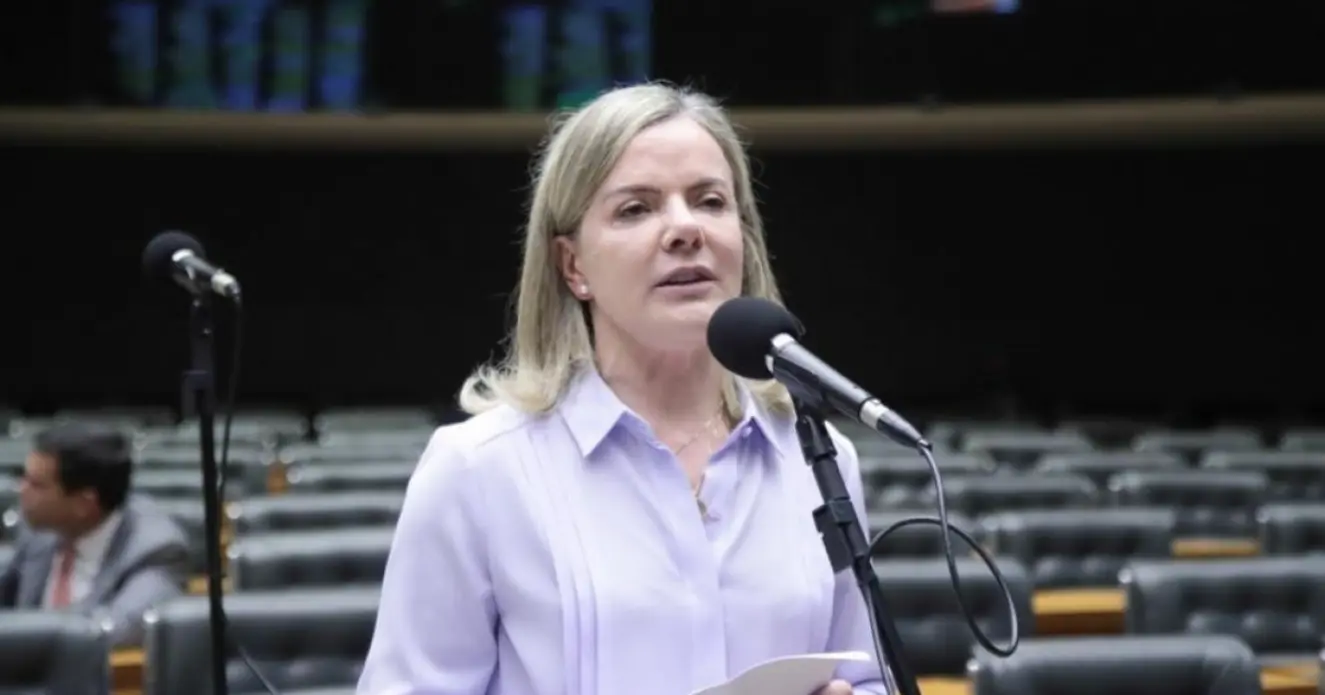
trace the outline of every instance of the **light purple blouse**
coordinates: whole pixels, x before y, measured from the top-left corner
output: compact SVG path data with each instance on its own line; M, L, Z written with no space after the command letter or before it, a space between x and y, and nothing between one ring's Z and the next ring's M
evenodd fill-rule
M810 514L823 501L802 454L791 419L768 414L743 393L746 416L712 458L702 492L711 520L702 518L682 468L641 419L624 406L595 371L581 373L553 414L532 417L504 406L435 432L411 481L387 565L373 641L358 688L358 695L684 695L725 681L769 658L850 649L874 653L866 607L849 572L834 576ZM863 523L861 479L855 450L840 433L832 431L843 474ZM857 693L891 693L874 664L843 666L837 676L853 683Z

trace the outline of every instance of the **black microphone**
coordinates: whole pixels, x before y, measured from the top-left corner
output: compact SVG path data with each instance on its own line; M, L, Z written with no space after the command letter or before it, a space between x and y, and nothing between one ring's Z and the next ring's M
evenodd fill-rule
M190 235L176 231L168 231L159 234L149 241L144 250L142 260L145 273L152 278L170 278L193 293L211 291L223 297L238 301L240 297L240 285L233 276L205 260L205 252L201 243Z
M716 310L707 327L707 340L711 352L724 367L738 376L759 380L776 379L787 387L795 397L821 408L830 408L884 434L904 446L927 449L932 447L915 428L872 395L817 357L795 339L804 332L799 321L787 310L772 301L750 297L739 297L726 302Z

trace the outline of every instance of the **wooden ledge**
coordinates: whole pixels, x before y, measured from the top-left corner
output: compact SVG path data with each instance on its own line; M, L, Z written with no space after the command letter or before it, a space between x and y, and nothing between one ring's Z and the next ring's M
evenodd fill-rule
M1222 99L1212 97L961 106L930 108L911 105L870 107L733 109L732 116L759 151L1002 149L1035 146L1115 146L1123 144L1172 145L1325 139L1325 94L1284 94ZM211 111L41 108L0 108L0 139L23 144L254 148L266 150L369 151L529 151L545 135L550 117L544 113L480 112L395 113L376 115L345 113L274 114Z
M1270 669L1265 669L1260 676L1264 695L1317 695L1315 679L1306 679L1290 674L1281 673ZM968 679L957 677L922 677L917 679L921 695L971 695L973 688ZM1127 695L1121 692L1117 695Z
M1260 546L1258 541L1254 539L1211 539L1191 538L1176 540L1173 544L1173 555L1178 558L1191 559L1246 558L1260 556Z
M1035 617L1037 634L1048 636L1091 635L1110 635L1121 634L1124 630L1124 616L1126 605L1126 593L1119 588L1037 590L1032 597L1032 606Z
M141 692L143 685L143 670L145 661L144 652L140 649L122 649L112 652L110 659L112 690L116 694L132 692Z

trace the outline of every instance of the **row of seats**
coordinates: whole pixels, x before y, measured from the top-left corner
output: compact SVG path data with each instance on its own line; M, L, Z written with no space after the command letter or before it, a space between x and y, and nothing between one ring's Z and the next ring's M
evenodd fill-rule
M966 454L940 455L937 461L946 481L963 480L957 487L976 485L971 479L986 480L985 489L1033 489L1030 480L1040 480L1039 489L1073 504L1090 503L1104 493L1147 498L1185 495L1247 501L1251 507L1263 499L1325 499L1325 455L1250 452L1209 454L1198 468L1188 468L1171 455L1110 453L1054 455L1024 473L1001 470L988 456ZM290 448L276 461L241 449L228 457L228 487L239 495L270 492L274 482L314 490L396 486L411 473L427 440L423 438L404 442ZM878 496L880 507L932 506L933 474L924 460L914 456L865 456L860 461L866 488ZM137 458L137 485L142 489L166 496L194 493L201 485L197 451L189 449L160 449L141 452ZM7 467L0 456L0 468L16 474L22 458L11 458Z
M987 475L944 479L953 523L991 544L1017 552L1024 561L1038 563L1045 557L1068 563L1061 571L1046 573L1043 584L1081 583L1105 570L1086 571L1071 567L1112 558L1165 555L1176 540L1197 537L1259 538L1262 553L1290 554L1325 550L1325 503L1262 503L1258 495L1229 495L1220 476L1209 476L1207 487L1173 488L1168 495L1150 494L1119 498L1127 506L1097 507L1089 480L1064 476L1011 476ZM245 536L258 532L392 525L399 513L413 463L316 467L292 471L291 491L307 494L261 495L234 498L226 507L229 533ZM196 538L200 550L203 515L200 472L194 470L140 472L135 481L137 492L150 494ZM886 490L868 506L876 533L900 517L934 514L932 505L911 509L886 496ZM906 529L883 544L883 552L914 555L913 549L933 550L937 537L932 526ZM0 479L0 509L7 509L0 530L0 543L13 533L19 518L15 510L18 481Z
M256 498L227 506L226 548L230 579L237 590L277 589L380 581L403 497L393 493L340 493L321 495ZM1015 560L1027 568L1033 588L1114 586L1120 570L1133 561L1181 556L1174 512L1160 508L1129 509L1035 510L999 513L973 518L954 513L949 520L999 557ZM1259 553L1268 556L1295 556L1325 552L1325 505L1270 505L1263 509ZM941 534L935 525L901 528L877 542L876 557L901 560L939 557L943 551ZM196 574L204 570L202 509L196 501L174 500L159 503L178 519L191 536ZM909 517L905 512L871 512L868 522L873 536ZM955 553L965 556L971 553L954 535ZM0 544L0 565L4 565L7 546Z
M231 578L239 590L310 586L380 580L389 550L401 498L365 493L308 498L292 505L293 498L275 498L230 507L227 552ZM1136 560L1173 558L1178 539L1172 511L1154 508L1128 510L1046 510L1002 513L976 519L952 515L949 522L971 533L984 547L1001 557L1015 559L1028 568L1034 588L1113 586L1121 568ZM1267 508L1259 552L1267 556L1295 556L1325 552L1325 505L1284 505ZM936 526L915 526L898 530L878 542L876 557L898 560L937 557L942 553L942 538ZM203 568L201 514L196 512L185 526L192 532L198 572ZM906 516L902 513L873 513L868 520L875 535ZM954 552L965 556L971 553L954 534Z
M1044 423L1018 420L936 419L923 428L928 439L940 448L956 449L975 448L1008 434L1047 434L1063 442L1083 440L1100 447L1132 446L1142 450L1185 450L1259 448L1269 445L1288 450L1325 450L1325 428L1292 424L1271 428L1229 425L1203 429L1177 429L1129 418L1064 419L1051 427ZM329 408L312 415L290 409L242 410L233 417L234 432L245 435L260 431L297 437L311 433L337 433L375 430L427 429L454 416L450 411L414 406L388 406L363 408ZM120 406L86 409L66 409L47 417L28 417L11 408L0 407L0 436L7 431L20 437L53 422L64 420L96 422L127 429L172 429L180 418L173 408ZM180 430L189 430L187 422Z
M986 549L1001 556L1014 558L1030 568L1035 588L1113 586L1121 566L1138 559L1160 559L1185 555L1175 511L1157 506L1124 509L1031 510L1000 512L978 517L949 513L949 524L967 532ZM1270 556L1295 556L1325 552L1325 504L1274 504L1261 509L1259 534L1249 553ZM937 557L943 554L943 537L937 525L925 524L898 528L876 542L875 557L902 559ZM871 512L868 521L872 538L916 516L904 511ZM954 553L970 554L962 540L954 533L951 539Z
M1052 426L1042 423L1011 420L936 420L921 429L936 449L959 451L985 451L1006 448L1014 451L1033 443L1038 450L1063 452L1090 449L1127 449L1141 451L1168 451L1190 454L1211 450L1244 450L1270 448L1291 451L1325 451L1325 427L1310 425L1249 426L1229 425L1202 428L1172 427L1153 422L1106 418L1097 420L1062 421ZM891 447L883 439L853 423L847 422L838 425L872 449Z
M1138 562L1128 566L1121 579L1126 595L1125 631L1133 638L1155 638L1152 644L1183 643L1183 636L1221 636L1235 640L1249 659L1249 670L1259 672L1257 665L1314 661L1325 625L1325 558L1279 558L1212 562ZM226 599L232 633L268 679L284 693L311 688L348 688L355 682L370 640L380 587L366 584L297 591L274 591L233 594ZM879 561L876 565L887 607L896 622L906 660L922 676L960 676L967 673L972 656L977 657L976 679L981 668L998 668L982 661L949 585L946 564L941 561ZM148 693L191 691L206 662L207 603L200 597L188 597L161 605L147 617L145 646ZM1003 644L1011 633L1010 617L996 582L977 560L962 560L959 565L966 602L983 630ZM1030 643L1048 644L1051 637L1038 637L1027 572L1014 561L1002 560L1000 566L1012 594L1021 633ZM18 671L2 669L4 680L37 676L55 660L70 654L29 634L23 650L0 649L0 662L41 653ZM238 658L226 666L235 693L261 692L260 682ZM0 625L0 640L14 639L15 627L37 618L11 619ZM1096 658L1114 657L1101 651Z
M351 436L361 432L415 430L431 430L441 423L453 419L452 414L433 409L404 406L399 407L329 409L311 416L288 410L241 411L231 420L231 435L234 440L271 443ZM33 417L0 408L0 438L26 439L36 432L57 423L75 421L116 428L126 432L169 441L196 441L199 435L196 421L179 422L178 416L169 409L149 408L115 408L84 410L74 409L60 411L50 416ZM219 441L224 421L218 417L216 434Z
M1195 561L1171 560L1136 560L1124 566L1117 581L1125 593L1123 628L1126 633L1155 635L1220 634L1234 636L1247 643L1264 662L1295 663L1311 659L1321 649L1325 626L1325 556ZM926 674L960 674L974 642L951 587L946 563L942 560L876 561L875 566L886 601L916 671ZM976 559L958 561L963 595L982 630L1005 642L1012 632L1005 600L992 574ZM997 560L1017 609L1017 619L1023 635L1037 634L1036 616L1032 606L1033 585L1028 569L1011 558Z
M1049 473L1009 475L946 474L943 478L943 489L948 508L973 517L1003 511L1037 509L1124 508L1158 506L1174 509L1178 516L1178 533L1185 537L1244 537L1256 534L1258 510L1268 503L1283 502L1325 503L1325 498L1318 495L1275 495L1275 488L1266 475L1252 472L1209 471L1197 473L1154 473L1132 472L1116 475L1101 486L1082 475ZM877 478L867 488L866 508L873 510L927 511L936 508L937 494L932 481L889 476L886 483Z
M1063 423L1052 429L1024 422L937 421L925 430L937 450L995 454L1003 460L1017 460L1032 455L1118 449L1173 452L1187 457L1214 450L1245 451L1272 448L1288 451L1325 451L1325 427L1291 427L1272 433L1251 427L1222 427L1201 430L1173 429L1152 424L1117 421ZM420 408L404 407L328 411L311 418L298 413L277 411L239 413L232 423L231 440L246 443L288 443L302 440L337 441L369 432L429 431L440 423L453 420L453 415ZM0 408L0 435L23 439L42 427L64 420L96 422L138 433L146 442L197 442L198 432L196 423L174 424L176 418L168 411L152 409L129 409L94 411L66 411L49 418L8 418ZM865 451L891 449L888 441L845 422L839 426L853 434Z
M1261 669L1250 646L1235 637L1216 635L1158 636L1136 635L1082 639L1027 639L1011 658L997 658L981 650L954 645L955 660L971 675L972 695L1025 695L1029 693L1078 693L1085 678L1094 685L1090 692L1245 694L1262 692ZM379 594L374 587L356 587L293 594L254 594L232 597L227 603L229 633L246 651L262 678L240 658L231 657L225 666L227 690L236 695L265 694L264 679L280 692L301 695L347 695L353 693L372 634ZM108 646L96 622L78 615L49 612L11 614L0 629L0 687L75 695L98 695L110 689ZM163 604L148 615L144 668L144 695L172 695L199 690L199 674L209 673L208 607L204 599L189 597Z

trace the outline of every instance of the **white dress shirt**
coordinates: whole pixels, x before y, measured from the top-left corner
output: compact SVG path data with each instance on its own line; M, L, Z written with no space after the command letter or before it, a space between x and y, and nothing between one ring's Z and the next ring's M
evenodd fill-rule
M106 517L99 526L75 541L75 559L70 584L69 604L73 605L85 599L91 591L96 578L102 566L111 541L122 522L122 513L117 510ZM52 562L44 593L43 606L48 609L53 607L54 591L59 580L60 568L63 559L61 551L57 550Z

